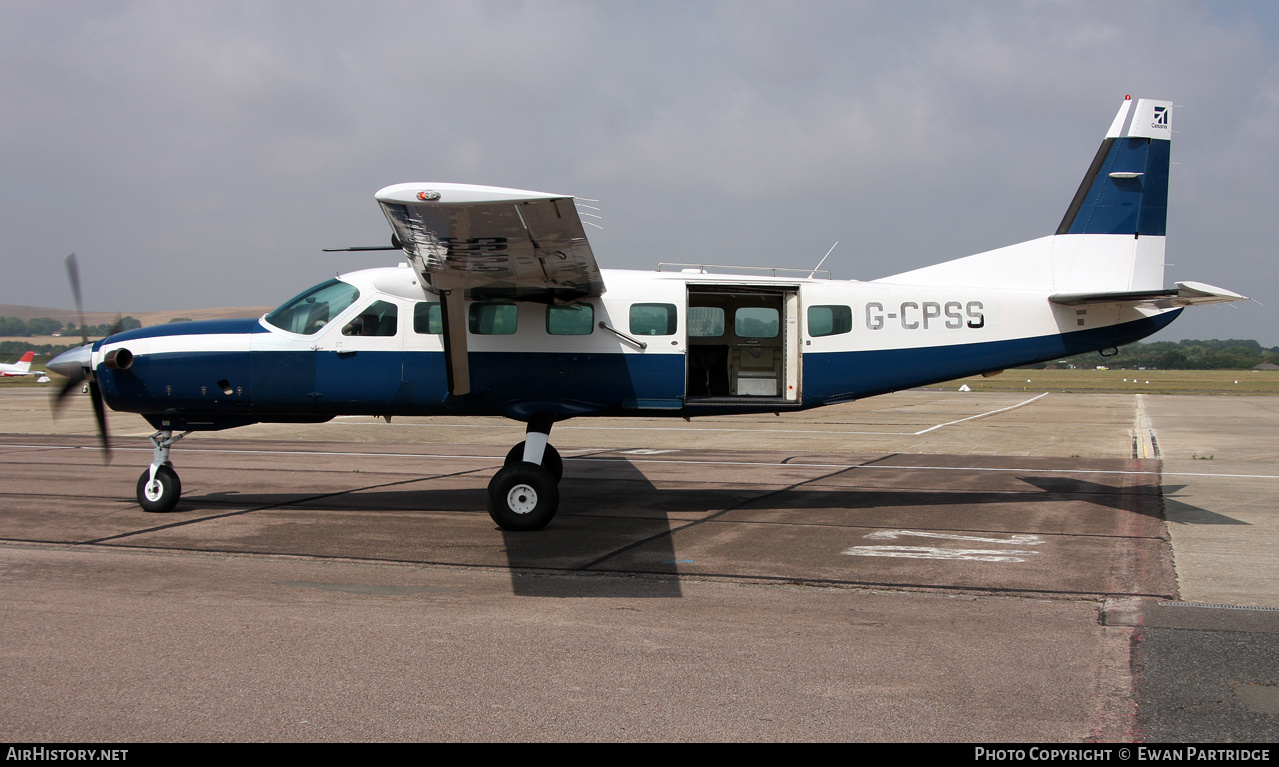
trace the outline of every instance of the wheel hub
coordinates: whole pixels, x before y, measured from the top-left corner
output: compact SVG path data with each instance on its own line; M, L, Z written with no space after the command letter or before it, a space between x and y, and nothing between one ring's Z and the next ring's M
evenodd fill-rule
M526 514L532 512L537 506L537 491L528 484L517 484L507 493L507 506L513 512L519 514Z

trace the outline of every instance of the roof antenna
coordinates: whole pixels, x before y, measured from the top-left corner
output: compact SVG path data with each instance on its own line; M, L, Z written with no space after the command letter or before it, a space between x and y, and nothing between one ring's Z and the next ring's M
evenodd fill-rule
M812 279L816 273L838 244L838 241L835 241L831 248L821 260L810 274L808 279Z

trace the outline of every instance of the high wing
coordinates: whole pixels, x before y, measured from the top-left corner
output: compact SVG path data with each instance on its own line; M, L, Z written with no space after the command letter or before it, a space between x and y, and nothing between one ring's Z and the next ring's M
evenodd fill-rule
M408 183L386 187L375 194L393 230L394 238L423 282L440 295L444 325L445 358L451 393L461 396L470 392L464 296L548 302L601 296L605 288L572 196L503 188L451 183Z
M484 186L438 183L411 183L385 187L375 195L411 263L430 284L440 289L463 289L475 297L549 301L599 296L604 292L604 284L571 196Z

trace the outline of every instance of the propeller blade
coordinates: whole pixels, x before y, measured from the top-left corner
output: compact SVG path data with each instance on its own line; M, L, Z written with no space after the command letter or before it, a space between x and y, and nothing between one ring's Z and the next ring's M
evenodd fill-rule
M65 404L65 400L72 392L76 388L82 386L87 376L82 371L81 375L69 377L67 379L55 393L53 397L53 410L56 415Z
M99 386L88 364L91 359L91 352L86 348L89 344L82 299L77 256L73 252L64 260L79 319L83 345L77 350L69 350L51 362L63 362L60 368L53 369L67 376L67 380L54 395L53 405L55 414L76 387L82 387L87 381L94 411L97 428L104 451L104 461L110 463L111 454L105 414L105 403ZM118 317L108 336L119 332L123 319Z
M74 299L79 317L83 344L88 344L88 339L82 302L79 276L78 263L75 253L71 253L65 260L65 263Z
M90 380L89 385L97 425L104 452L104 463L109 463L112 457L106 422L105 407L100 388L95 380Z

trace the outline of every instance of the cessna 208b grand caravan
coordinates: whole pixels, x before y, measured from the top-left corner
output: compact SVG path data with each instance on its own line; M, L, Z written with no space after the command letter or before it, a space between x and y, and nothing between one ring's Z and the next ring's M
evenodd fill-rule
M753 275L711 274L704 268L649 272L598 269L572 196L463 184L413 183L390 186L375 194L407 264L352 272L311 288L259 319L183 323L130 330L64 353L48 365L69 378L62 393L87 383L106 444L104 406L140 414L155 428L153 462L137 481L137 501L148 511L169 511L177 503L181 485L169 459L170 445L191 431L218 430L260 422L323 422L339 415L501 415L527 423L526 440L513 448L488 485L489 512L508 531L545 527L557 511L562 461L548 439L555 422L584 416L696 416L801 410L1131 343L1164 328L1188 305L1244 299L1235 293L1194 282L1163 288L1171 102L1126 98L1056 232L1042 238L869 282L822 279L810 270L773 270Z

